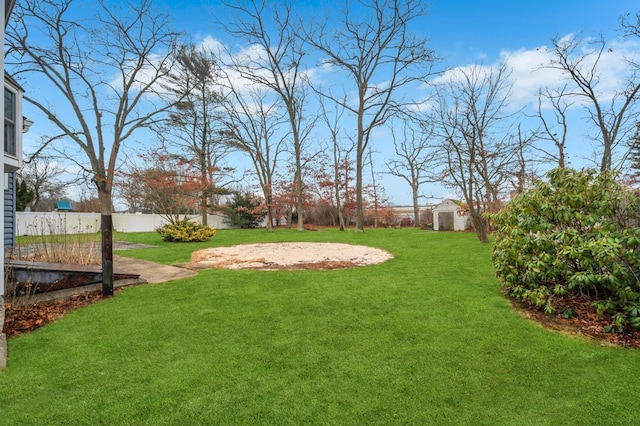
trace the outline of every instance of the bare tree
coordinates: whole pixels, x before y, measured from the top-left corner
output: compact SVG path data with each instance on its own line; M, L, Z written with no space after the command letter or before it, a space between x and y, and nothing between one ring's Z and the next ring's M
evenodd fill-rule
M314 119L309 119L305 109L308 93L307 86L303 78L303 65L306 54L302 41L297 35L299 28L293 20L291 1L272 3L265 0L251 0L227 5L234 15L230 20L226 17L222 26L229 35L249 43L253 48L257 47L261 50L254 55L229 55L231 62L229 66L238 71L243 78L261 85L275 92L280 98L285 106L292 139L293 157L295 167L294 182L296 197L296 208L298 212L297 229L303 231L303 170L304 166L303 155L305 142L313 125Z
M624 32L625 36L630 37L640 37L640 11L633 13L629 13L621 17L620 21Z
M325 124L329 132L331 142L333 185L333 189L339 224L340 231L344 231L346 228L345 216L343 207L344 203L340 192L346 187L346 183L347 175L343 173L344 163L349 163L349 158L355 146L352 142L349 146L345 146L344 139L340 136L341 129L339 124L344 113L344 108L340 108L340 103L336 104L336 108L332 112L328 110L323 98L319 99L321 110L321 114L320 118Z
M378 214L381 203L378 184L377 184L373 152L371 145L369 145L368 150L368 163L370 168L371 176L371 184L370 188L373 202L373 227L378 228L379 216Z
M494 69L477 65L464 69L460 69L450 75L450 79L438 88L437 101L434 118L434 123L442 141L441 152L445 166L444 175L446 181L462 193L479 240L483 243L488 243L487 224L482 214L485 210L494 210L500 203L500 192L510 177L516 151L503 127L509 116L505 111L510 91L509 74L504 64Z
M534 148L542 154L542 161L554 163L558 168L565 168L567 161L566 146L568 129L567 118L567 110L574 104L566 100L567 94L566 86L554 93L551 89L539 90L538 99L538 107L537 114L542 126L540 140L552 142L555 152L551 152L548 148L539 146ZM544 111L545 101L550 103L553 116L553 121Z
M429 122L425 122L421 131L412 126L408 119L403 119L400 131L390 126L395 150L396 158L387 161L386 166L391 175L402 178L409 184L412 194L412 202L414 217L414 226L420 227L419 196L420 185L436 181L440 179L432 173L436 166L437 153L434 148L433 139L433 131Z
M601 77L600 66L604 56L613 52L602 37L587 42L579 36L552 39L554 55L547 67L561 71L567 80L574 84L574 88L567 94L585 100L585 109L590 120L598 130L599 136L596 138L601 149L600 170L605 171L612 169L616 149L623 141L627 140L634 130L637 117L638 96L640 91L640 76L637 72L637 68L629 71L627 79L615 93L602 92L600 85ZM626 156L626 152L621 155Z
M67 188L70 184L59 179L60 175L64 173L65 169L55 162L46 157L39 156L35 156L26 161L23 167L18 173L18 179L25 182L28 188L33 191L34 196L30 205L31 211L41 211L41 204L44 199L59 199L63 197Z
M264 89L257 86L239 88L234 85L234 81L228 77L226 89L229 93L225 102L226 107L225 142L231 147L247 154L250 158L263 193L267 210L267 221L266 226L268 231L273 230L274 208L273 201L273 184L274 176L278 162L283 151L288 132L282 132L282 128L286 122L286 118L282 113L282 105L279 99L270 99Z
M156 98L146 96L156 91L159 81L166 77L176 34L168 30L166 17L156 13L152 8L150 0L112 4L102 0L97 1L95 20L81 20L76 17L72 0L25 0L16 5L14 16L6 37L9 50L8 64L15 69L16 75L39 77L44 86L36 90L28 91L24 98L47 116L52 123L83 153L87 161L82 161L78 155L70 153L69 157L91 174L101 203L103 296L111 296L113 291L112 218L112 187L119 153L124 142L138 130L149 126L159 120L169 106L159 107L155 104Z
M536 172L532 167L533 161L531 157L531 151L534 146L534 142L539 138L538 133L535 131L528 133L523 132L520 123L517 127L516 134L511 137L513 141L509 144L515 152L514 169L512 173L511 185L516 194L522 193L536 176Z
M330 91L323 94L340 105L356 117L356 231L362 232L364 228L363 193L363 172L365 165L365 157L374 129L384 124L392 112L408 106L411 102L401 97L399 91L413 83L424 80L430 75L435 59L433 51L427 48L426 40L411 35L409 26L426 14L424 4L419 0L359 0L346 3L341 24L336 27L333 14L331 25L326 21L306 33L306 41L326 56L323 60L325 65L334 67L345 74L356 94L356 100L331 95Z
M169 114L169 118L159 129L160 138L168 144L179 149L174 155L176 160L194 165L200 174L202 192L200 196L200 209L202 225L207 225L207 213L212 195L223 191L224 183L219 180L232 170L222 164L230 152L229 146L222 141L223 95L217 87L219 76L217 60L212 52L190 45L180 46L174 68L167 86L172 100L179 99Z

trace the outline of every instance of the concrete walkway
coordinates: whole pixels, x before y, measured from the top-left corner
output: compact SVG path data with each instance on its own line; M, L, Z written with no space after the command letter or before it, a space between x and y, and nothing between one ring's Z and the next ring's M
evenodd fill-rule
M140 279L148 283L159 283L179 279L195 276L197 274L195 271L183 268L158 264L153 262L119 256L114 256L114 269L120 271L140 275Z
M114 281L114 287L118 288L132 285L148 283L153 284L191 277L197 275L196 271L178 267L169 266L147 261L119 256L114 256L114 271L140 275L140 279L123 279ZM43 293L28 296L30 302L49 302L68 298L74 295L101 290L101 283Z

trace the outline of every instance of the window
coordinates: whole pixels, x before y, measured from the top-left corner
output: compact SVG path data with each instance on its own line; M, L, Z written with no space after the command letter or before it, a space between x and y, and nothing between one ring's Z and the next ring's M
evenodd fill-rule
M16 94L5 87L4 94L4 153L16 157Z

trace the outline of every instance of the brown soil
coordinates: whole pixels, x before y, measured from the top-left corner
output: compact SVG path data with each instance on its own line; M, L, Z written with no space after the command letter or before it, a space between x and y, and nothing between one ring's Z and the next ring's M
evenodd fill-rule
M23 334L50 323L60 318L71 311L95 302L102 299L101 291L96 291L79 295L75 295L68 299L51 302L14 305L10 303L5 303L5 318L3 330L7 337L11 337Z

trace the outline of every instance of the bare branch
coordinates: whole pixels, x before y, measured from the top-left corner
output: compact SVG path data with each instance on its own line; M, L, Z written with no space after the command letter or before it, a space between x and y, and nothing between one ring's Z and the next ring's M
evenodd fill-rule
M635 72L631 72L624 86L612 94L599 92L600 74L599 68L604 55L611 52L602 36L585 44L585 39L578 36L561 39L553 39L554 55L547 67L561 71L567 80L576 87L566 95L586 99L585 108L590 120L598 131L598 144L601 149L600 171L611 170L616 149L626 137L630 135L635 125L635 117L637 113L638 97L640 90L640 76Z
M432 67L436 60L434 52L427 48L426 40L418 38L409 33L409 25L422 17L426 13L423 4L420 0L376 0L372 2L364 1L348 2L345 8L341 26L328 28L327 21L312 25L304 34L306 42L324 55L323 64L334 67L339 72L343 72L357 95L356 103L350 104L346 99L340 103L341 107L353 113L355 117L356 139L356 229L362 232L364 223L363 200L363 182L364 156L371 140L372 131L386 122L393 112L412 102L405 99L400 95L400 89L425 80L432 74ZM327 96L334 101L340 101L340 97L334 96L329 92Z

